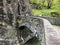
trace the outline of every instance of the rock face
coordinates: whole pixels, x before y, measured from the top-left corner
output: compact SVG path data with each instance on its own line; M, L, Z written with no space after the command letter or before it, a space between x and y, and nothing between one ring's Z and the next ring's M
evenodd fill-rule
M26 31L29 33L31 31L32 33L31 32L30 36L33 36L34 35L37 39L41 41L42 44L44 41L43 42L44 38L44 30L43 21L41 19L31 16L27 16L24 18L21 17L22 20L23 18L24 22L20 24L21 25L22 24L24 26L28 27L30 30L30 31ZM26 32L24 33L28 34ZM19 26L19 27L20 27L21 26ZM20 30L20 32L21 32L21 31ZM43 40L42 41L42 39L43 39ZM32 35L31 35L31 34L32 34Z
M1 43L0 44L3 45L23 45L24 44L29 40L34 37L36 37L42 44L44 39L43 36L44 38L44 27L43 29L44 25L43 27L43 21L40 19L36 17L32 16L30 5L29 6L28 0L0 0L0 41ZM42 39L43 39L43 40L42 41ZM40 45L40 44L39 43L39 45Z

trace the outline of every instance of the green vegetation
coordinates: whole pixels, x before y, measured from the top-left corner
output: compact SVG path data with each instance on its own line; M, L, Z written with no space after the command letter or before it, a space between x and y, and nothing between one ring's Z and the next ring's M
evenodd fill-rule
M48 8L48 2L45 0L30 0L31 4L33 4L33 3L38 5L37 7L40 6L41 8L40 9L34 8L33 7L32 11L35 16L42 16L40 15L49 16L56 17L60 17L60 0L53 0L51 1L51 5L49 6L51 6L48 10L47 6ZM37 4L41 4L39 5ZM52 13L53 11L53 15Z

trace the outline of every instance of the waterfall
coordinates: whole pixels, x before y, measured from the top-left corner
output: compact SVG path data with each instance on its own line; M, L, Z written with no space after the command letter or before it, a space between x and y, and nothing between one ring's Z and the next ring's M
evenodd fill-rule
M60 45L60 36L58 31L57 33L57 31L47 19L43 19L44 23L45 32L46 44L47 45Z

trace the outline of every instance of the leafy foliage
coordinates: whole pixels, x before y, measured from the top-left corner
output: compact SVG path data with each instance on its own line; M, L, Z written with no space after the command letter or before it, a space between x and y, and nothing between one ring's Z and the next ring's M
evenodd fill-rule
M40 15L48 16L52 16L51 12L52 13L53 12L57 12L59 14L55 17L60 17L60 0L53 0L51 6L51 8L49 9L47 9L48 4L46 0L44 1L46 2L42 2L45 0L30 0L31 3L36 3L39 7L38 3L39 4L42 6L42 9L37 9L33 8L32 11L35 16L42 16Z

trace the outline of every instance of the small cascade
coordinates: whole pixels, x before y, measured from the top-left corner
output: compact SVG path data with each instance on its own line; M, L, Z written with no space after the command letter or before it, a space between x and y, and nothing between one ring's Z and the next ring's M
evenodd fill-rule
M57 33L57 31L51 24L48 20L44 19L43 18L44 24L45 32L46 44L47 45L60 45L60 36L58 31Z

